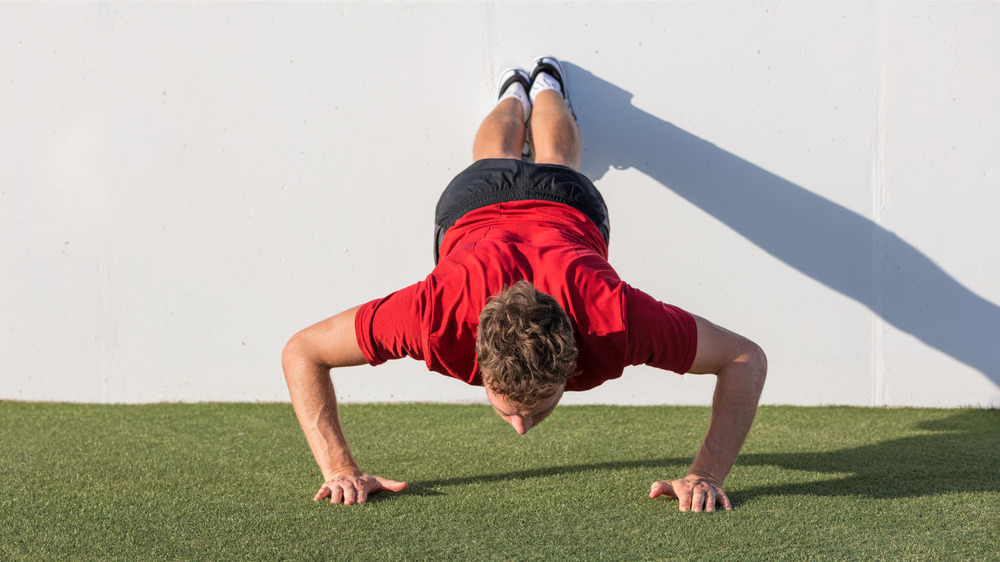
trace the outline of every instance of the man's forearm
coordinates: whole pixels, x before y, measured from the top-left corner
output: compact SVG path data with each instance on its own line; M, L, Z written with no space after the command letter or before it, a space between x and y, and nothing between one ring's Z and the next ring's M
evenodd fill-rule
M320 365L312 364L301 364L292 368L286 375L293 406L300 424L324 478L328 479L339 469L347 467L358 468L343 434L339 420L336 397L328 369Z
M355 307L308 328L294 335L282 351L282 365L293 406L306 438L325 479L343 467L358 468L345 439L339 421L336 396L330 375L331 368L364 364L364 359L354 334Z
M719 372L713 402L710 426L689 473L714 480L721 485L735 463L755 416L766 373L766 359L750 357L729 363Z

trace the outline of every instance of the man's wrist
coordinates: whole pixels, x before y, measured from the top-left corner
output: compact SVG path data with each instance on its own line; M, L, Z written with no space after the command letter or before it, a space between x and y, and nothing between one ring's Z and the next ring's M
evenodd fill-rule
M688 472L685 478L694 478L707 481L720 488L722 487L722 483L724 479L717 478L705 471L697 470L692 468Z
M359 466L354 463L349 463L332 468L323 472L324 481L328 481L338 476L345 474L356 474L361 472Z

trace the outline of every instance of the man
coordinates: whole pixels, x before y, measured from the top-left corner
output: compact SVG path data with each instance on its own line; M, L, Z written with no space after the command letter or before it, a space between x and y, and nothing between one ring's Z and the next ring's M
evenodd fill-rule
M498 102L477 131L473 149L474 163L453 180L441 197L436 210L435 268L424 281L337 315L293 335L283 351L282 363L293 406L325 481L314 499L349 504L364 502L370 493L405 490L407 484L365 474L352 456L340 426L330 368L371 363L408 356L426 361L429 369L483 387L496 413L522 435L550 415L565 391L583 391L620 376L626 365L648 364L679 373L717 374L710 428L685 478L653 482L649 497L664 495L678 499L681 511L714 511L717 505L732 509L721 484L734 464L753 420L766 372L766 357L755 343L678 308L660 302L621 281L607 261L608 218L603 199L592 183L578 172L583 149L560 63L552 57L539 57L529 71L509 68L500 78ZM524 148L533 152L533 164L522 160Z

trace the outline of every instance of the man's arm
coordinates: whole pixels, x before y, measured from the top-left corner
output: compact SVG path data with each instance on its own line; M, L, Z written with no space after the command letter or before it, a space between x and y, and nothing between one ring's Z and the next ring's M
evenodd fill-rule
M365 501L369 494L384 490L398 492L406 489L407 484L368 475L361 471L350 451L339 422L336 397L330 374L330 368L365 364L365 360L355 336L354 318L359 307L355 307L297 333L286 345L282 353L282 365L295 413L325 480L313 500L329 497L332 503L350 504Z
M652 485L650 498L665 495L679 499L680 511L714 511L716 503L721 503L728 511L732 506L721 485L735 462L753 421L766 375L767 362L763 351L751 341L699 317L695 317L698 334L698 345L695 360L690 372L698 374L716 374L718 378L713 401L711 420L706 436L686 477L678 480L656 482Z

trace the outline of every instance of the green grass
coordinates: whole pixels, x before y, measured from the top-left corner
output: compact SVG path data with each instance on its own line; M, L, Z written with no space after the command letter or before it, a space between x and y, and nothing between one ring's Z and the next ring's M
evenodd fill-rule
M682 476L707 424L709 409L684 407L561 407L543 424L521 438L486 406L434 405L344 405L341 416L357 457L368 472L411 483L407 493L375 496L367 505L345 506L311 501L321 479L288 404L88 405L0 402L0 559L539 559L855 559L1000 560L1000 411L763 407L739 462L725 484L736 510L726 513L679 513L676 501L647 498L652 481Z

